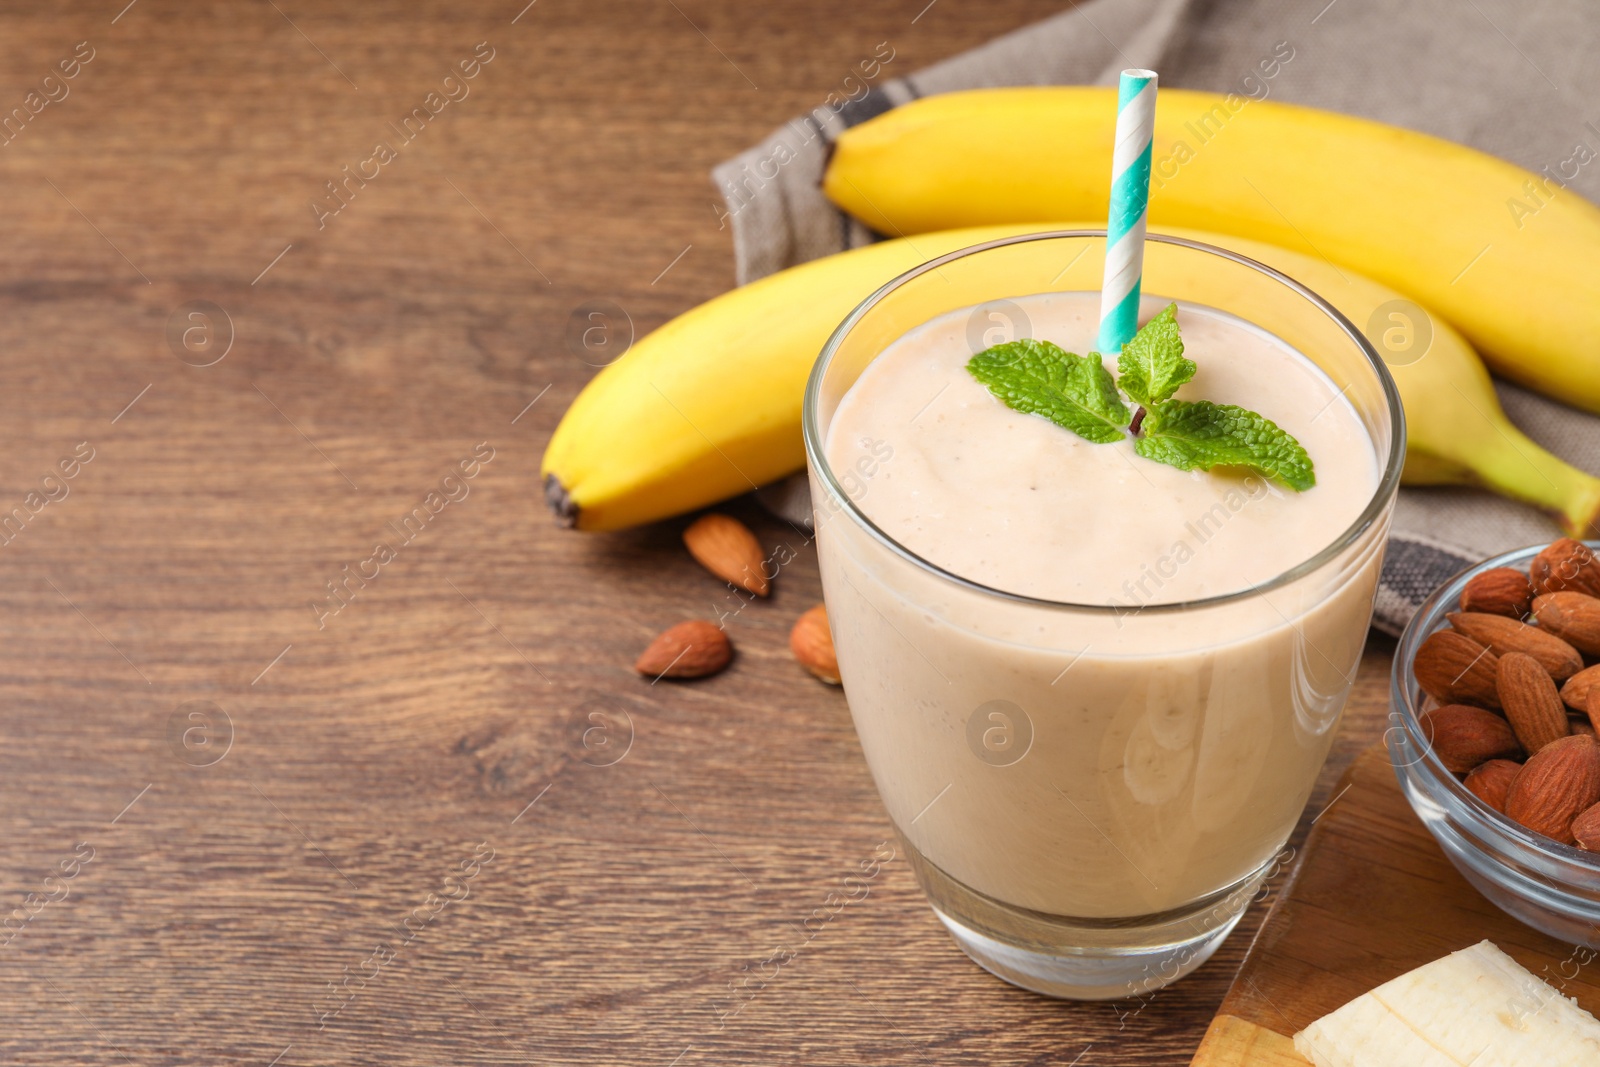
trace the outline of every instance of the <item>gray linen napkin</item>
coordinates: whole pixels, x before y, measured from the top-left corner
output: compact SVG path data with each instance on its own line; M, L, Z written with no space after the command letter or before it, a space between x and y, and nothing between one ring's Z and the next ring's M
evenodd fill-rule
M1591 60L1600 46L1600 15L1587 0L1419 0L1401 5L1388 0L1091 0L1068 11L906 76L877 82L863 92L861 79L851 85L855 99L832 99L712 171L732 230L740 285L801 262L878 239L829 205L818 188L828 143L843 130L917 97L967 88L1040 84L1114 84L1121 68L1150 67L1161 71L1163 85L1267 97L1361 115L1469 144L1537 172L1573 159L1600 157L1600 67ZM1560 532L1548 518L1526 507L1472 489L1407 489L1401 492L1374 625L1396 634L1427 595L1450 575L1489 554L1553 539ZM1496 385L1508 415L1537 442L1585 471L1600 472L1600 420L1506 383ZM803 480L764 490L762 500L796 521L810 521ZM1579 166L1566 191L1600 201L1599 164ZM1259 76L1260 61L1285 52L1293 52L1270 80ZM859 73L876 78L893 67L880 54ZM937 18L937 7L918 17Z

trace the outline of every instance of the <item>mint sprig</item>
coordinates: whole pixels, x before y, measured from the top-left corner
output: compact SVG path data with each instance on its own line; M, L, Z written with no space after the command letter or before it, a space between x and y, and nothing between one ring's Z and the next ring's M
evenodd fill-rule
M970 373L1011 409L1044 417L1094 443L1113 443L1133 434L1135 451L1141 456L1185 470L1230 466L1250 468L1299 492L1315 486L1314 463L1297 440L1266 417L1236 405L1174 399L1175 392L1196 374L1196 363L1185 357L1174 304L1170 304L1124 345L1118 359L1119 376L1114 380L1096 351L1081 357L1050 342L1025 339L994 346L973 356L966 365ZM1121 398L1125 394L1140 410L1135 417Z
M1094 443L1110 443L1124 438L1132 415L1119 397L1116 384L1098 356L1086 357L1067 352L1051 342L1024 339L996 345L974 356L967 365L969 372L1010 408L1026 413L1040 415Z

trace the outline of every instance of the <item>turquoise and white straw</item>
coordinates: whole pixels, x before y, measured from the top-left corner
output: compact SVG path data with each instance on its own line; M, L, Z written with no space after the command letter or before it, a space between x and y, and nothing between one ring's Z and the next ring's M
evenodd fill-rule
M1152 154L1152 144L1158 76L1151 70L1132 69L1121 71L1101 309L1099 348L1104 354L1116 354L1137 331Z

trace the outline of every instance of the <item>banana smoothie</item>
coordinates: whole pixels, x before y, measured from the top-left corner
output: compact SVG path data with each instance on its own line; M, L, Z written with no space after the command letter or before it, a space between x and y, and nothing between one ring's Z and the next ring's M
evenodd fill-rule
M1132 435L1096 444L1041 416L1011 409L970 372L972 308L944 314L889 343L840 399L827 428L824 451L831 470L863 473L852 501L865 523L819 508L817 542L842 679L865 754L891 818L918 861L975 898L1027 912L1094 922L1156 916L1253 886L1293 828L1323 761L1358 662L1375 594L1383 537L1369 537L1313 566L1301 567L1345 536L1377 494L1383 463L1357 410L1318 366L1271 334L1218 310L1177 303L1184 352L1198 367L1174 396L1250 408L1290 433L1315 464L1315 485L1300 491L1243 466L1185 470L1136 452ZM1078 354L1096 348L1098 293L1050 293L1014 298L1036 337ZM1145 297L1141 322L1170 303ZM813 472L813 499L827 499Z

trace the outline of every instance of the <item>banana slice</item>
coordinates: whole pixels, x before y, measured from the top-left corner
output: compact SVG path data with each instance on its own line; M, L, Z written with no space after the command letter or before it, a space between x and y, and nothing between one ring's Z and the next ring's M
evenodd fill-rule
M1487 940L1406 973L1350 1002L1294 1036L1295 1049L1317 1067L1576 1067L1600 1064L1600 1021L1531 973Z

